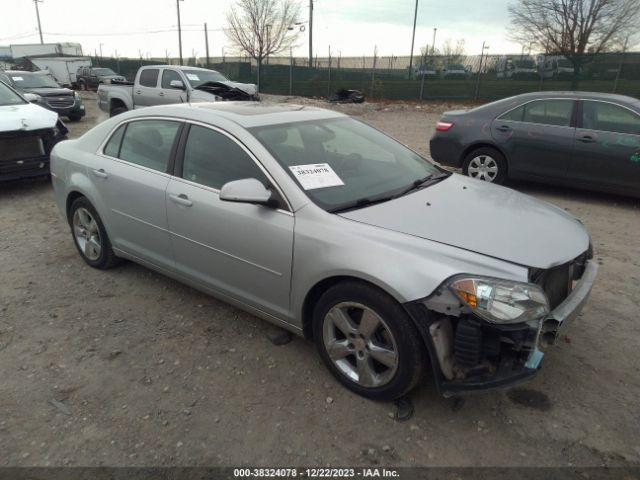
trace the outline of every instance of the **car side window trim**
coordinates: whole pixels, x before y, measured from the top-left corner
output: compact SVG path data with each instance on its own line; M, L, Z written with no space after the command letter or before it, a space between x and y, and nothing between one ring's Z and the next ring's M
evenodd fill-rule
M291 214L293 210L288 199L278 184L252 151L248 149L245 144L228 132L220 128L208 124L190 120L187 120L179 145L179 149L176 153L175 157L176 161L172 175L178 180L200 187L219 194L220 190L183 178L183 169L186 141L192 125L199 126L219 133L225 136L238 145L248 156L267 178L271 185L276 189L277 193L284 201L286 209L278 208L277 210Z
M579 107L577 115L577 126L576 128L580 129L587 130L610 133L615 133L627 135L633 135L640 136L640 133L635 134L633 133L613 132L608 130L604 130L585 128L582 124L582 112L583 106L585 102L593 102L604 103L628 110L630 112L634 115L640 118L640 113L639 113L628 107L611 101L595 99L584 99L580 98L579 101Z
M552 98L544 98L534 99L516 106L508 110L503 112L493 120L497 120L505 122L522 123L522 124L537 125L547 126L561 128L568 128L573 129L577 128L577 115L578 99L574 98ZM558 125L542 123L530 122L519 120L503 119L502 117L516 109L537 101L546 101L549 100L568 100L573 102L572 111L570 121L570 125Z
M185 129L185 123L183 120L169 117L144 117L140 118L135 118L127 120L116 125L109 133L98 149L96 155L111 159L128 165L144 169L144 170L168 176L173 174L175 166L175 159L179 144ZM160 171L119 158L121 151L123 142L128 129L129 124L140 121L146 121L148 120L162 120L175 122L180 124L176 133L170 152L170 154L165 171ZM118 149L118 157L111 156L105 153L104 150L112 137L118 130L121 126L125 127Z

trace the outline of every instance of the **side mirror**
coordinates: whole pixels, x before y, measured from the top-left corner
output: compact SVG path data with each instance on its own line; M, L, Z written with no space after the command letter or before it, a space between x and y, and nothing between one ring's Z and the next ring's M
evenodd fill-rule
M272 192L266 188L260 181L254 178L247 178L228 182L222 186L219 196L221 200L226 201L244 203L249 203L260 204L269 206L273 205Z
M31 103L36 103L39 101L40 97L41 96L31 93L24 93L24 95L23 95L26 100Z
M176 89L185 90L185 86L183 82L180 80L171 80L170 83L170 88Z

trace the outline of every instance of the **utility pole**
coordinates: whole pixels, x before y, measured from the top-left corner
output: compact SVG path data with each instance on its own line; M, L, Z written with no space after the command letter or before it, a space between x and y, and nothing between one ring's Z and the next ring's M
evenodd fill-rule
M477 100L479 95L480 78L481 76L483 59L484 55L484 51L490 47L488 46L485 47L485 41L483 41L479 67L478 73L476 81L475 92L474 99Z
M415 5L414 20L413 25L413 29L411 45L410 59L409 68L409 78L412 78L413 74L412 68L413 64L413 55L415 36L417 18L418 4L419 0L416 0Z
M206 68L209 68L210 57L209 54L209 50L208 31L207 24L205 21L204 26L205 39L206 53Z
M621 70L623 66L623 63L629 37L629 35L628 35L625 40L620 58L620 60L615 79L613 89L613 93L616 93L620 76Z
M179 47L179 54L180 64L182 67L183 63L182 48L181 27L180 12L180 7L179 5L180 1L185 1L183 0L176 0L177 12L178 25Z
M313 60L313 0L309 0L309 68L313 67L312 66Z
M433 32L433 38L432 43L431 56L434 57L435 55L435 44L437 28L434 27Z
M40 37L40 43L43 44L43 38L41 24L38 3L43 3L43 0L33 0L35 5L37 17L39 35Z

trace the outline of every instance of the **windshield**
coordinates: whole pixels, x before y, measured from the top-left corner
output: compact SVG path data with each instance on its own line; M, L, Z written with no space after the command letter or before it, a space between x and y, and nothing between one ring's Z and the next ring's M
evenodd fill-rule
M315 203L326 210L337 210L358 202L368 203L401 193L416 182L428 176L442 173L438 168L398 142L365 124L350 118L341 118L250 128L251 133L261 142Z
M100 75L104 76L109 75L117 75L114 71L108 68L98 68L94 69L94 75Z
M534 69L536 65L534 61L532 60L515 60L514 63L516 67Z
M26 73L22 73L18 74L8 74L18 89L38 88L59 88L59 85L50 77L46 75Z
M195 88L205 83L210 82L221 82L230 81L226 77L218 72L209 70L184 70L184 74L185 74L191 86Z
M0 82L0 106L5 106L18 105L28 103L24 100L17 94L1 81Z

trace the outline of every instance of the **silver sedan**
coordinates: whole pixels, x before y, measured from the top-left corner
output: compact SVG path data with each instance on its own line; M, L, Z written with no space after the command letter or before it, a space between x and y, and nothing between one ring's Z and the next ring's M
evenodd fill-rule
M582 224L564 211L511 190L447 172L382 133L345 115L310 106L222 103L163 106L129 112L102 123L78 139L58 144L52 153L51 168L56 200L71 229L75 245L86 264L99 269L112 268L125 259L145 265L315 341L323 361L336 378L353 391L373 399L393 399L405 394L419 382L429 365L442 395L504 387L533 377L541 362L544 349L583 307L596 275L589 237Z

